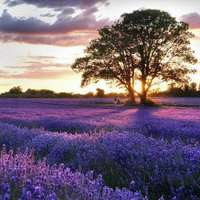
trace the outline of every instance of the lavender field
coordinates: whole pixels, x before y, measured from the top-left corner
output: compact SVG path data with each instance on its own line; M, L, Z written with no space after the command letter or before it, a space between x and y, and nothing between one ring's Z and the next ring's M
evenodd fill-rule
M1 199L27 200L37 199L54 200L58 199L83 200L155 200L162 199L184 200L200 200L200 108L200 100L196 98L184 99L158 99L157 101L179 106L158 106L152 107L138 106L132 107L112 104L112 99L0 99L0 142L1 150L0 165L1 195Z

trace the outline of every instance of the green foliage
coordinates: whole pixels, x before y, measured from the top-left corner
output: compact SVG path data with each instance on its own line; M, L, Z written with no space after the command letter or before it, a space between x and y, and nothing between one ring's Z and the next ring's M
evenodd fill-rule
M134 101L134 94L137 93L141 98L141 102L144 103L150 88L156 82L162 80L167 82L172 80L181 83L188 81L188 74L195 71L188 68L188 64L193 64L197 61L193 55L193 52L190 47L190 38L194 36L188 31L188 24L178 21L166 12L158 10L146 9L148 10L138 10L131 13L122 15L120 19L111 26L105 27L99 30L99 37L91 42L86 51L86 57L78 58L72 66L73 71L82 72L82 86L88 85L91 81L96 82L101 79L111 81L127 89L130 95L132 101ZM140 93L134 89L134 83L137 80L141 81L142 88L142 92Z
M97 88L96 93L96 94L89 92L85 94L76 94L63 92L57 93L51 90L43 89L39 90L33 89L27 89L24 93L21 88L17 86L12 88L7 92L0 94L0 97L11 98L51 98L84 98L103 97L109 98L116 97L126 97L126 95L122 93L105 93L103 89Z
M20 86L14 86L16 87L12 87L9 91L10 94L17 95L22 94L22 90Z
M193 83L186 83L181 85L177 85L171 84L168 89L168 90L161 92L155 92L150 95L153 96L163 96L180 97L200 97L200 89L198 88L196 83L192 82Z
M96 91L96 96L101 98L104 97L105 97L105 91L103 89L97 88Z

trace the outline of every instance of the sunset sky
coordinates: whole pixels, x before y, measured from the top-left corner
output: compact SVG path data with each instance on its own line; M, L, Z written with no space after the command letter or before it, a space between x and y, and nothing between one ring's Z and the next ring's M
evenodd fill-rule
M93 91L98 87L104 88L108 92L116 89L108 85L102 81L95 85L91 85L85 88L80 88L81 75L73 72L70 67L74 60L84 54L84 50L90 40L97 37L97 29L105 25L110 24L125 12L130 12L137 9L144 9L148 8L159 9L167 11L179 20L189 23L191 31L195 34L195 38L191 40L192 48L194 49L196 57L200 60L200 0L169 0L165 1L161 0L0 0L0 92L3 92L14 86L20 85L25 91L28 88L40 89L44 88L57 91L74 92L84 93L89 91ZM192 76L192 80L200 83L200 70L196 74ZM193 68L200 69L198 62Z

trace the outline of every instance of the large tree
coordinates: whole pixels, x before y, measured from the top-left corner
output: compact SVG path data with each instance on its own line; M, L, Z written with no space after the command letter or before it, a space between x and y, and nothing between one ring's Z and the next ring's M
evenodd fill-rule
M133 56L135 51L133 47L129 43L128 36L124 30L123 26L119 21L117 23L109 27L105 27L99 30L99 38L92 41L86 50L86 56L82 58L76 60L72 67L75 71L82 72L82 86L86 85L92 81L97 81L103 79L114 82L119 86L124 86L127 90L129 92L130 98L134 103L135 101L134 78L134 73L136 68L138 64Z
M197 62L190 47L190 39L193 35L188 31L188 24L181 22L177 21L166 12L161 11L157 10L144 10L140 11L136 11L130 14L123 14L123 23L126 28L126 32L129 36L130 42L134 41L137 49L137 56L139 60L139 64L137 67L137 77L141 83L141 93L140 95L142 103L145 103L148 91L152 85L156 80L172 81L179 82L187 82L189 79L188 74L193 71L188 65Z
M188 80L188 74L193 71L188 66L188 64L194 64L196 60L190 47L190 39L192 35L188 30L188 26L186 23L177 21L166 12L148 9L149 10L143 10L135 11L129 14L122 15L120 19L111 26L105 27L99 30L99 37L91 42L86 51L86 57L78 58L72 66L75 71L82 72L82 87L88 84L92 81L97 81L101 79L104 79L113 81L119 85L125 87L129 93L130 97L133 102L135 101L135 93L140 96L142 104L146 102L147 94L152 85L158 80L181 82L184 82ZM135 90L134 87L135 80L139 80L141 83L141 92Z

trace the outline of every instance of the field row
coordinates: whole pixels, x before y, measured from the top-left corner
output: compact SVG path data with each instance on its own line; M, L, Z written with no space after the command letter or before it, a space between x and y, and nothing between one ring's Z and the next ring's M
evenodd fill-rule
M182 200L199 200L200 198L200 122L200 110L196 108L160 107L131 107L113 106L108 102L95 99L89 101L83 100L58 100L28 99L11 100L0 101L0 146L6 145L6 149L12 149L14 153L18 152L15 157L4 153L8 157L14 161L18 155L23 160L28 155L20 153L34 151L34 157L27 161L36 172L42 166L46 169L54 170L54 165L63 163L67 170L71 170L68 175L65 174L64 169L59 172L64 177L70 175L72 177L79 175L75 183L68 180L68 178L64 179L66 182L59 183L60 179L58 178L59 187L54 187L57 182L52 178L51 174L43 174L48 185L42 180L38 180L38 174L33 174L29 171L24 177L31 176L31 189L26 189L27 178L21 180L18 175L17 180L18 189L14 187L10 175L5 177L1 174L2 180L5 184L6 190L2 189L0 193L7 190L18 191L17 196L20 200L34 199L37 193L38 181L41 183L39 189L41 198L48 197L48 200L61 200L67 199L78 200L102 199L124 200L128 199L135 200L141 200L146 196L145 200L157 200L163 196L165 200L171 199ZM22 191L28 191L27 195L32 195L32 198L22 196L26 194ZM54 188L55 194L50 192L49 185ZM93 175L89 181L87 177L90 174L92 169ZM116 187L121 188L125 187L126 189L111 189ZM39 162L45 158L45 162ZM4 192L5 196L9 192ZM66 198L66 195L72 195ZM111 195L106 198L105 195ZM29 165L25 162L25 166ZM10 172L14 172L9 168ZM10 173L6 171L4 174ZM53 186L48 182L52 182ZM34 159L36 159L36 165Z
M89 133L93 134L102 130L102 129L108 132L115 130L126 131L136 131L148 136L170 139L173 138L180 138L185 142L189 143L193 142L200 141L200 110L192 108L148 108L144 107L131 109L129 108L112 107L108 108L99 108L99 107L91 109L85 108L70 108L66 109L50 108L25 108L19 107L14 110L10 108L0 108L1 113L0 117L0 121L6 123L13 124L19 127L36 128L54 132L84 133Z
M62 164L57 166L55 165L51 167L46 164L45 161L36 164L32 154L24 153L18 153L14 155L12 151L10 151L7 154L5 150L2 150L0 160L0 173L1 189L0 198L3 200L10 200L8 199L17 200L56 200L60 199L83 200L103 200L107 199L112 200L131 200L140 198L142 200L143 198L140 192L132 192L124 188L122 190L118 189L114 190L104 185L104 182L101 176L96 177L95 179L92 170L84 175L79 172L72 172L69 168L65 168Z
M75 134L55 133L38 130L30 130L26 128L18 128L12 125L0 123L0 145L5 144L7 148L16 150L20 148L21 150L30 149L34 149L35 153L36 159L40 159L46 156L48 164L63 163L72 169L77 169L82 172L86 172L92 170L97 174L102 174L106 184L112 187L128 187L133 180L132 191L142 191L144 195L148 195L152 199L157 199L164 195L168 199L174 196L185 197L191 198L191 195L200 197L199 191L200 169L200 146L185 145L179 140L172 140L170 143L166 141L145 136L139 133L131 132L114 132L108 133L102 132L95 135L81 134Z

